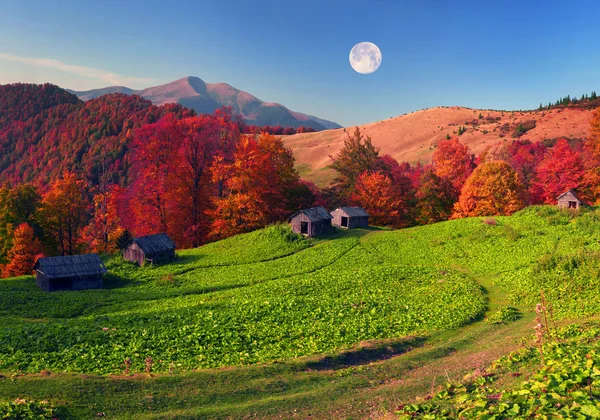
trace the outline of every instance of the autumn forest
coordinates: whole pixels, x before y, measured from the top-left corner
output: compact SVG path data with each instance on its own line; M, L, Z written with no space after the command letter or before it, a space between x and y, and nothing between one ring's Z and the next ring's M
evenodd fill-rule
M211 115L200 115L180 105L155 106L139 97L113 93L86 102L54 85L13 84L0 87L0 260L5 278L30 273L35 259L41 255L66 255L84 252L113 253L133 236L167 232L180 248L188 248L283 221L299 209L321 204L330 210L340 205L360 205L371 215L371 224L380 226L405 227L456 218L485 215L509 215L529 204L554 203L560 194L574 187L582 199L594 204L600 197L600 111L595 112L590 140L556 139L530 143L526 135L489 147L483 154L475 157L457 136L438 142L431 164L399 162L387 155L381 156L369 137L362 134L359 128L350 129L343 150L331 160L338 175L333 184L321 190L309 181L301 179L294 165L293 152L285 147L280 135L293 133L281 127L249 127L226 107Z

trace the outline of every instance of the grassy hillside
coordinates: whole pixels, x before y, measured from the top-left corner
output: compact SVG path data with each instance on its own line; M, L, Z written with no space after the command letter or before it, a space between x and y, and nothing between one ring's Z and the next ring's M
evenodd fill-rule
M523 112L515 111L493 111L472 109L460 107L435 107L360 126L362 134L372 136L373 144L381 149L381 155L388 154L400 162L417 163L415 162L429 163L437 143L448 135L456 136L460 125L467 130L460 137L460 141L469 146L472 153L479 155L488 147L501 142L515 140L512 136L519 124L530 125L535 121L535 127L525 133L521 138L536 141L561 137L583 139L589 137L592 109L570 108ZM337 129L313 133L306 133L283 137L286 146L293 150L297 167L302 177L310 180L321 186L327 186L337 173L328 166L333 162L330 156L335 156L341 149L347 136L346 129Z
M308 241L289 232L288 228L274 227L182 253L182 259L174 264L156 268L138 268L117 258L107 262L110 273L107 289L99 291L44 293L36 290L31 278L2 281L2 331L0 361L0 372L35 372L44 370L109 374L123 373L123 360L132 359L131 372L144 372L146 358L153 358L153 372L185 371L200 368L250 364L332 351L365 340L387 338L443 330L461 325L478 316L486 306L482 293L475 281L458 272L440 274L438 270L385 263L360 245L358 237L366 232L346 232L324 241Z
M550 335L541 346L523 349L495 361L488 369L477 371L456 383L447 383L442 391L428 397L426 402L399 405L397 413L401 419L422 418L451 418L474 419L490 418L501 419L524 418L568 418L591 419L600 417L600 403L597 402L600 396L600 328L597 322L560 328L549 328ZM526 376L525 380L506 384L507 376L517 377Z
M600 304L595 297L600 289L600 212L589 211L577 216L547 206L533 206L510 217L462 219L418 228L382 233L367 243L369 248L387 260L402 264L447 267L459 267L475 276L484 276L492 279L493 283L505 293L513 304L533 307L539 300L541 289L554 306L555 313L559 318L589 316L600 312Z
M523 339L532 335L533 308L542 288L558 319L584 319L597 313L600 234L599 213L593 210L577 216L548 207L532 207L509 217L464 219L396 231L373 229L341 232L319 240L305 240L279 225L184 252L176 263L160 267L138 268L115 257L107 262L110 272L105 290L45 293L37 291L31 278L0 280L0 402L23 398L56 404L68 402L68 411L79 417L104 412L113 417L242 417L251 414L267 417L363 418L370 415L394 412L398 405L430 393L434 387L486 365L520 347ZM125 375L124 359L131 359L130 375ZM143 374L149 357L153 375Z

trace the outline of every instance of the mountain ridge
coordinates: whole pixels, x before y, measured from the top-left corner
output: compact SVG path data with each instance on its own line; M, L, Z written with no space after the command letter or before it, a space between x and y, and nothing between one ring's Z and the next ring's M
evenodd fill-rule
M103 95L113 93L135 94L149 100L155 105L159 106L168 103L177 103L192 109L201 114L210 113L223 106L231 106L234 112L240 114L248 124L262 126L280 126L297 128L301 126L308 127L319 130L342 128L339 124L307 114L290 110L282 104L271 102L265 102L247 92L238 89L226 83L207 83L198 77L188 76L168 83L137 90L122 86L113 86L85 91L66 90L85 101L91 100Z
M381 155L388 154L399 162L431 164L431 158L438 142L447 136L458 137L475 155L479 155L487 149L500 143L516 140L544 141L562 137L572 139L586 139L590 134L590 123L595 108L579 108L569 107L546 110L521 111L482 110L457 106L445 107L440 106L416 111L387 119L358 126L364 136L370 136L374 145L379 148ZM337 173L330 166L333 162L332 156L336 156L343 147L348 134L353 131L354 126L336 129L313 133L306 133L283 136L284 145L293 150L297 167L302 177L310 180L322 187L329 185ZM534 126L521 133L517 132L520 124L525 127ZM464 128L463 132L459 135L459 127Z

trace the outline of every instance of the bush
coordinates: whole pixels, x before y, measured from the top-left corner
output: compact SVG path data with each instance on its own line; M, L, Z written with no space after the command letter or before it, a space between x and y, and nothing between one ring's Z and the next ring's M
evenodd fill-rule
M14 402L0 403L0 418L5 419L56 419L66 415L65 409L57 409L45 401L40 402L28 401L18 398Z
M503 324L514 321L518 320L521 316L520 312L514 307L501 306L499 309L486 319L486 322L493 324Z
M536 127L536 121L534 120L529 120L519 124L513 132L512 135L513 138L517 138L520 137L528 131Z
M490 226L496 226L497 224L497 220L491 217L488 217L482 220L483 222L484 223Z
M504 234L509 241L517 241L520 236L517 230L513 227L509 225L505 225L502 227Z

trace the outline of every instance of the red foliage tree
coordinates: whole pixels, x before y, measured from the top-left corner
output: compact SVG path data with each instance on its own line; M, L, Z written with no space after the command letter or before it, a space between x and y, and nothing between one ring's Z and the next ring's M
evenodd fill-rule
M579 153L575 152L565 139L561 139L550 149L549 149L541 163L537 166L534 178L531 183L530 192L531 202L538 203L556 204L556 200L559 195L571 188L578 188L583 184L584 174L584 168L583 161Z
M472 172L474 167L473 160L467 146L460 143L457 138L452 138L448 140L443 140L438 143L436 149L433 154L433 164L436 175L441 178L449 180L452 184L455 190L456 195L459 194L466 180Z
M181 245L196 247L203 243L209 231L209 224L206 219L205 212L208 208L211 193L211 183L209 169L219 145L222 127L218 119L213 116L203 115L203 116L185 119L180 122L182 129L182 136L178 154L179 160L177 180L178 209L180 229Z
M497 147L490 150L487 154L487 160L503 160L510 164L513 169L518 173L525 189L528 191L534 178L538 166L544 158L546 153L547 148L543 143L539 142L533 143L527 140L516 140L509 143L504 143ZM527 202L531 202L531 198L527 198Z
M132 146L135 151L135 159L133 168L135 175L135 180L132 184L134 202L132 206L133 215L132 219L134 232L140 235L164 232L173 234L168 223L173 220L171 216L172 204L174 203L178 149L183 133L176 119L171 116L167 116L156 123L147 125L137 130L135 134Z

